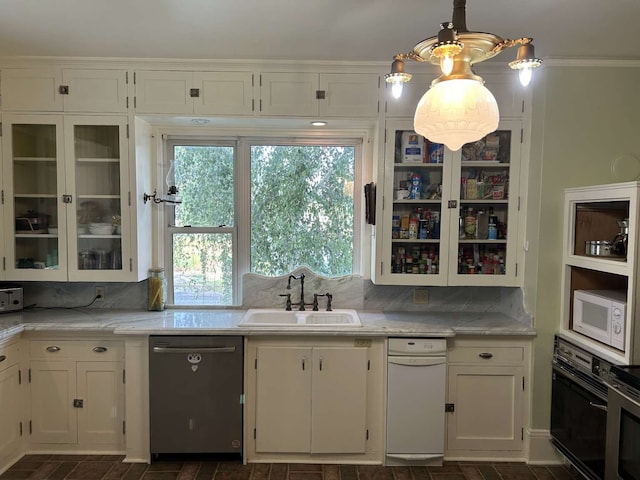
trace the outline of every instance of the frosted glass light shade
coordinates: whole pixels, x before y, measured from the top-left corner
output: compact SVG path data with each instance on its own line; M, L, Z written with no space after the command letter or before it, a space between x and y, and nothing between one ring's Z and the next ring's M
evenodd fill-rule
M497 103L491 92L483 85L481 81L469 79L453 79L441 81L432 85L422 97L417 106L414 118L414 130L419 134L424 136L434 143L443 143L450 149L454 151L459 150L464 144L478 140L497 129L499 121L499 111Z

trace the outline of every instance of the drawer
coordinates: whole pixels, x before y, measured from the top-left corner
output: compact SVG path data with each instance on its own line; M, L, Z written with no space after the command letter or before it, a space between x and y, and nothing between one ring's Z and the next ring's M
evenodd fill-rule
M100 361L107 360L120 360L123 356L124 348L122 342L113 341L95 340L72 341L64 340L32 340L30 343L30 353L32 359L67 359L90 360Z
M447 359L449 363L496 364L518 364L524 362L524 347L482 346L458 346L447 351Z
M20 353L19 343L14 343L9 345L0 347L0 372L15 364L19 363L19 351Z

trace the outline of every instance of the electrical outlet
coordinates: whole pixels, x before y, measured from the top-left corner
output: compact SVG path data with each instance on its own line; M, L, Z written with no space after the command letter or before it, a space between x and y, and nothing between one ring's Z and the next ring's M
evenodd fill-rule
M429 290L426 288L415 288L413 292L413 303L416 304L428 304L429 302Z
M105 287L101 286L97 286L96 285L95 290L96 301L104 301L105 299Z

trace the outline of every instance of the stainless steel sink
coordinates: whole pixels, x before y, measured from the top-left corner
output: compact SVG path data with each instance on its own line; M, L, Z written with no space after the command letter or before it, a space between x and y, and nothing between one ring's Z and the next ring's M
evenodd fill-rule
M287 311L279 309L249 309L239 323L238 327L294 327L298 328L311 327L361 327L362 324L356 311L349 309L338 309L331 311Z

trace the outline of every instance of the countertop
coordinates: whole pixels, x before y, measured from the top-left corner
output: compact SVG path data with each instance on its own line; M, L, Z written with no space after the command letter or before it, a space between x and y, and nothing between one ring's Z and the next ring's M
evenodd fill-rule
M243 327L238 325L247 310L235 309L169 309L159 312L101 309L42 309L0 314L0 341L25 331L81 332L110 333L125 335L155 335L160 334L187 335L297 335L388 336L419 336L450 337L459 335L536 336L535 329L501 313L495 312L399 312L357 311L363 325L358 327L307 327Z

